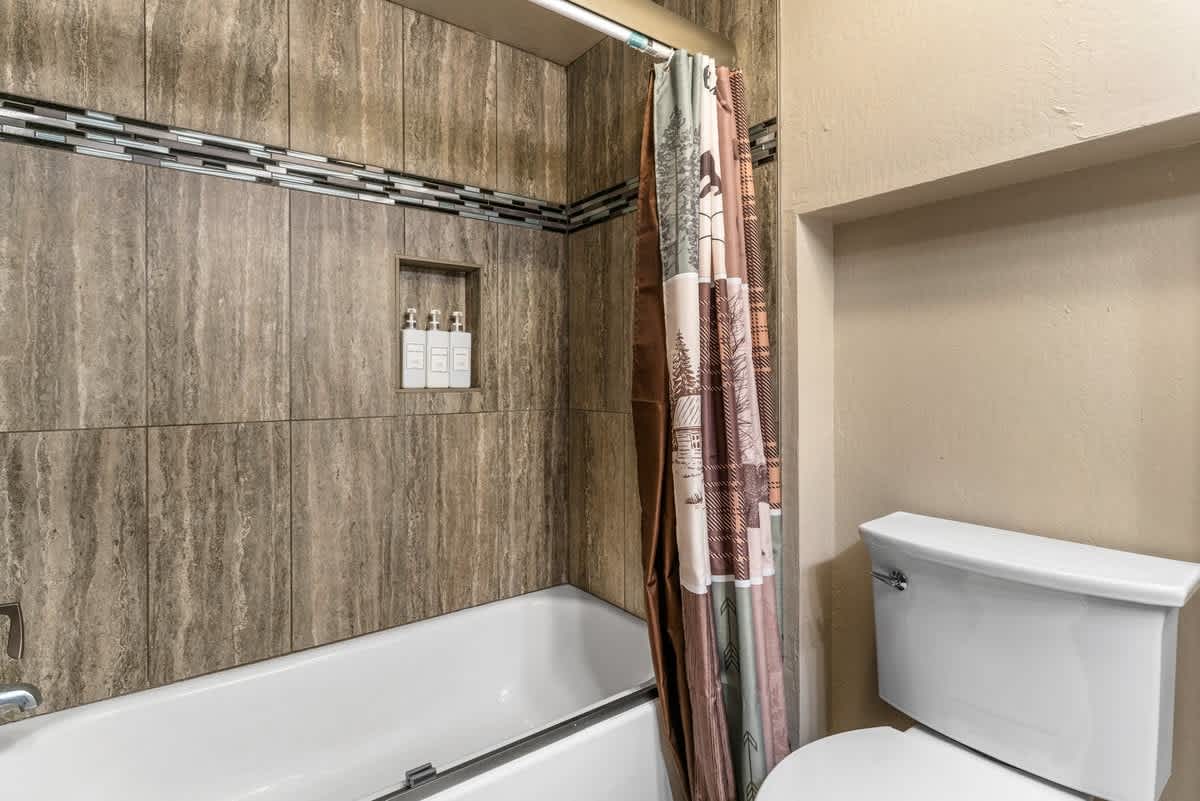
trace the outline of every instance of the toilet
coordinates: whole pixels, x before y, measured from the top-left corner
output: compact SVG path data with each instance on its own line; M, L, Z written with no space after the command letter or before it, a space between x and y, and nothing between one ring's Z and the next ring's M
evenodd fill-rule
M918 722L906 731L882 726L837 734L806 745L784 759L766 779L757 801L1061 801L1095 796L1111 801L1158 801L1171 772L1178 615L1200 583L1199 565L907 513L897 512L859 527L872 561L879 697Z

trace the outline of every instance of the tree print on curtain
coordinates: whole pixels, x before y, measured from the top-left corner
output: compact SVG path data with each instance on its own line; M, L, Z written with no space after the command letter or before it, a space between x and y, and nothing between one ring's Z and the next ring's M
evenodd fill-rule
M769 770L788 752L775 576L778 529L778 461L762 266L744 107L743 76L715 66L710 58L678 51L668 64L656 66L653 100L655 177L657 183L671 423L671 461L679 552L687 676L691 702L695 760L690 791L694 799L754 799Z

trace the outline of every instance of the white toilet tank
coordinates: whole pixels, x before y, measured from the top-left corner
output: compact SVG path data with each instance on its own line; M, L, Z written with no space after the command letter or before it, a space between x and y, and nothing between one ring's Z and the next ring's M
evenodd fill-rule
M875 574L903 574L904 589L873 581L880 697L918 721L970 747L1050 781L1113 801L1157 801L1171 773L1178 612L1200 583L1200 565L1140 555L900 512L861 525Z

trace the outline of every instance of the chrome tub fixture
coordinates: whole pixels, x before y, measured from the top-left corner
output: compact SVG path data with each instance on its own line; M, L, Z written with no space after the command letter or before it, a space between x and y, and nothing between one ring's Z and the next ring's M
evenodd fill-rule
M42 703L42 698L39 690L34 685L20 683L9 685L0 685L0 710L10 707L14 707L24 712L32 711Z
M0 710L10 707L15 707L22 711L30 711L41 705L42 699L39 689L31 684L19 683L8 685L0 685ZM19 603L0 604L0 618L7 617L9 621L7 648L8 657L19 660L23 655L24 643L24 626L23 617Z

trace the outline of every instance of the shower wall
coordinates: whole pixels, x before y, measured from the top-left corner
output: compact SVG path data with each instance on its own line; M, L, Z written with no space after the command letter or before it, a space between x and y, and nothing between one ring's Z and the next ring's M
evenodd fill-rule
M569 575L571 582L639 615L645 614L641 561L640 520L630 402L632 306L636 221L630 213L568 235L568 279L570 374L568 394L569 484ZM637 177L647 82L652 60L610 39L596 45L568 67L569 99L568 184L572 199L584 198ZM733 40L747 76L750 126L774 120L777 112L776 0L666 0L665 7ZM775 254L777 250L777 163L770 160L754 169L769 287L769 301L774 321Z
M0 601L21 600L26 617L27 651L24 660L0 659L0 682L33 681L55 710L561 583L566 577L567 393L565 237L561 234L31 147L0 141L0 454ZM14 1L0 14L0 91L562 202L566 200L567 75L561 67L382 0L221 0L205 3L120 0ZM396 393L396 255L471 262L481 266L482 319L473 322L481 365L480 390L436 395Z

